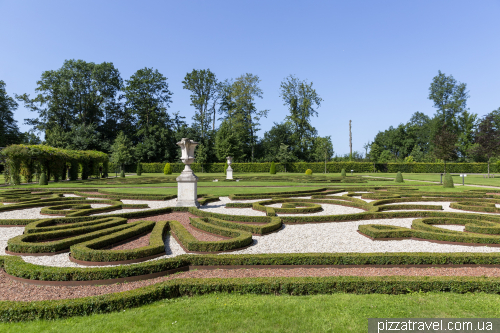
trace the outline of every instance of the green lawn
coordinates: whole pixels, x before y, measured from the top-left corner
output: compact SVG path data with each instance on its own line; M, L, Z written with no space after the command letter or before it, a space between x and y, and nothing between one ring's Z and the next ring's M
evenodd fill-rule
M480 317L484 318L500 316L500 295L482 294L424 293L414 293L406 295L384 295L376 294L364 295L344 294L301 296L245 295L224 294L185 297L157 302L149 305L116 313L71 318L63 320L0 324L0 332L146 332L367 332L367 318L380 318L391 317L395 318L452 317L463 318Z

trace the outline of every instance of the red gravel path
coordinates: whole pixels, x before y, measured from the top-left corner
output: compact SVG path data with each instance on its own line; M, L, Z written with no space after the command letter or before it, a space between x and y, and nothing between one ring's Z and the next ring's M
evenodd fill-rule
M125 250L134 249L147 246L149 245L149 240L151 233L149 233L145 235L134 240L129 241L120 245L115 246L109 249L112 250Z
M153 216L135 219L129 219L128 222L132 222L141 220L154 221L158 221L175 220L179 222L197 239L201 241L217 241L226 239L218 236L206 233L198 229L192 227L189 222L189 217L196 218L197 216L187 212L174 212L171 213Z
M177 278L232 278L255 277L298 277L313 276L317 277L328 276L387 276L394 275L417 276L477 276L500 277L500 268L476 267L465 267L463 268L307 268L285 269L241 269L227 270L223 269L211 270L199 270L180 273L148 280L119 284L100 286L80 286L74 287L52 286L36 286L15 281L7 277L3 270L0 270L0 300L23 301L51 300L56 299L76 298L99 295L130 290Z

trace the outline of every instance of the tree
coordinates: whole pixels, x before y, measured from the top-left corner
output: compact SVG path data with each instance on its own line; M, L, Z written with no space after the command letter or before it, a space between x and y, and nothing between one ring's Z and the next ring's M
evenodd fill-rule
M317 108L321 106L322 99L313 88L313 82L301 81L292 74L283 80L280 86L280 96L289 110L289 116L286 117L294 125L294 135L298 145L297 154L299 158L307 160L308 154L313 143L313 139L316 135L317 131L310 123L311 118L318 115Z
M444 173L446 173L446 161L456 157L457 146L456 148L457 135L449 130L445 122L438 132L435 136L433 141L434 147L434 154L438 159L442 159L444 162Z
M223 121L216 135L215 142L215 148L217 157L219 161L225 161L227 156L233 156L235 160L239 160L242 155L241 148L239 144L238 139L235 133L231 129L228 121Z
M496 156L500 153L500 128L496 125L494 114L490 113L481 120L476 131L475 136L475 143L477 144L470 148L474 154L486 156L488 163L488 179L490 176L490 161L491 157Z
M324 161L324 172L326 175L326 163L330 160L334 153L333 147L330 136L325 136L327 137L319 137L315 138L315 140L313 150L313 157L314 161Z
M475 140L474 135L475 131L477 127L477 114L472 114L465 110L459 115L458 120L459 135L458 136L458 147L457 147L459 155L460 155L464 161L468 158L468 153L473 145Z
M293 125L288 121L281 123L274 123L274 126L268 131L264 133L264 136L261 142L263 151L265 155L263 159L269 162L275 161L279 150L282 143L290 147L296 146L293 140Z
M429 89L429 94L428 98L434 102L434 106L437 110L437 115L441 121L441 122L446 124L448 130L456 134L458 133L458 117L462 112L466 110L466 102L469 97L466 84L457 82L452 75L448 76L438 70L438 75L434 77Z
M111 147L111 161L115 164L121 167L122 173L124 170L124 165L132 163L134 154L133 153L133 148L132 143L128 137L122 132L119 133L112 146Z
M122 80L119 72L112 63L105 62L98 64L81 60L66 60L60 69L43 72L35 90L38 94L35 98L31 99L28 94L16 95L17 100L24 102L25 106L32 111L38 113L38 118L27 119L25 123L34 126L35 130L45 132L45 138L50 141L51 129L57 126L64 133L70 132L73 127L79 125L88 126L92 124L99 125L106 110L111 104L116 103L117 94L122 87Z
M18 106L17 102L11 97L7 95L6 88L5 90L6 85L4 81L0 80L0 147L5 147L9 145L18 143L21 139L21 134L17 125L17 122L14 118L14 112L17 110Z
M277 155L276 158L278 162L284 165L285 173L286 171L286 167L288 162L292 162L297 159L289 149L289 145L281 144Z
M257 133L260 129L260 123L259 122L262 117L267 117L269 110L257 110L255 98L262 98L263 92L259 86L260 80L258 76L248 73L239 77L233 82L227 81L222 85L221 100L221 105L220 112L224 114L223 119L228 121L232 131L236 133L242 145L244 155L249 156L252 163L255 156L255 148L257 141Z
M134 123L136 124L136 136L139 142L137 146L136 157L139 161L145 161L152 162L162 160L171 160L175 150L177 150L176 142L172 130L172 121L166 110L170 106L172 94L168 88L167 79L157 70L150 68L143 68L134 73L126 83L124 90L125 106L128 112L132 115Z
M209 112L213 115L213 129L215 132L215 121L216 105L219 98L219 94L220 86L216 78L215 74L210 71L210 69L204 70L197 70L193 69L192 73L187 73L183 82L183 89L191 90L192 94L190 96L192 106L194 106L197 112L193 118L200 128L202 137L203 139L211 118Z

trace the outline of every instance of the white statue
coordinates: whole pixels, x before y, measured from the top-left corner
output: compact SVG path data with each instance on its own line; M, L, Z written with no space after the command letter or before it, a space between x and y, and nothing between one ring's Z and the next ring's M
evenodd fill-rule
M197 181L198 179L192 170L190 166L194 161L194 151L198 143L183 137L180 142L176 143L181 147L182 154L180 159L186 165L180 176L176 178L178 184L177 207L189 207L193 206L200 207L197 198Z
M232 170L231 165L233 157L228 156L227 159L228 167L226 171L226 179L228 180L233 179L233 168Z

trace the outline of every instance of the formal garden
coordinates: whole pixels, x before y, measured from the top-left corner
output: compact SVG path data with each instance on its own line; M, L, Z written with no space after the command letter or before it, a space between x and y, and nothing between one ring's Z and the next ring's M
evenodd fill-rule
M1 152L5 159L4 184L0 189L0 318L1 332L76 329L83 332L132 330L145 332L165 327L174 331L247 331L249 327L258 331L288 330L347 332L365 331L368 317L496 317L500 314L496 305L500 299L500 190L495 178L484 178L483 174L461 177L447 173L369 172L373 165L329 163L327 173L313 172L315 165L291 165L295 172L284 172L281 165L257 165L261 172L243 172L244 165L230 163L210 166L212 173L201 173L190 152L183 154L181 165L141 165L134 170L113 174L106 154L33 146L13 145ZM194 204L184 206L186 186L192 186L192 170L197 174ZM475 164L475 171L484 172L485 165ZM337 319L334 324L328 320L333 314Z

